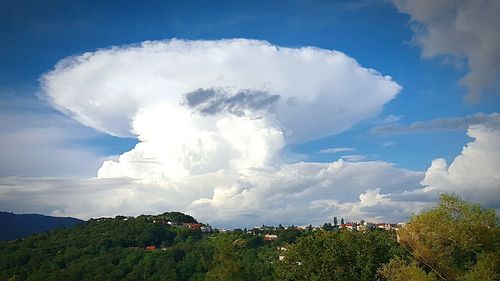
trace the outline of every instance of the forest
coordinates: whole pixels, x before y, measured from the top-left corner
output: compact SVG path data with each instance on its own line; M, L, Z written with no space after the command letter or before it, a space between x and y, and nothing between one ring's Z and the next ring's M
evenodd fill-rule
M437 281L442 280L499 280L500 258L500 236L499 219L494 210L485 208L450 195L443 195L437 206L411 217L405 226L395 231L379 229L356 231L327 227L317 230L310 229L300 230L295 227L265 228L252 231L239 230L209 234L184 226L198 223L193 217L177 212L169 212L154 216L123 217L94 219L78 224L71 228L62 228L0 244L0 280L218 280L387 280L392 281L415 280ZM267 242L264 234L274 234L277 238Z

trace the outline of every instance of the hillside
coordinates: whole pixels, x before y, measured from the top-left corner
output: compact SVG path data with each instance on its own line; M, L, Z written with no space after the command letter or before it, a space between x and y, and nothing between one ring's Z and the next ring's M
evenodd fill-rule
M105 218L93 219L70 228L57 229L50 232L30 236L22 240L0 243L0 280L183 280L275 280L276 265L287 246L292 250L295 243L306 237L311 237L320 241L338 241L330 246L343 253L342 259L355 261L360 260L350 268L345 268L342 276L353 276L345 280L376 280L376 269L400 249L393 232L378 230L367 232L311 230L300 230L294 227L284 228L261 227L246 231L236 230L225 233L204 234L195 219L181 213L166 213L155 216L143 215L137 217L118 216L114 218ZM340 266L343 260L333 257L329 259ZM300 249L303 244L297 244Z
M321 227L268 226L256 227L252 229L212 232L211 227L198 222L193 217L177 212L131 217L122 216L92 219L69 228L62 228L12 241L0 243L0 280L140 280L207 280L256 281L283 280L294 281L301 280L386 281L418 280L495 281L500 275L500 235L499 218L492 209L482 209L479 205L464 201L454 196L442 195L437 206L412 217L406 225L394 230L377 227L349 228L347 223L339 226L326 223Z
M32 234L39 233L61 227L71 227L78 223L84 222L83 221L75 218L67 217L55 217L36 214L17 214L5 212L0 212L0 241L7 241L25 237Z

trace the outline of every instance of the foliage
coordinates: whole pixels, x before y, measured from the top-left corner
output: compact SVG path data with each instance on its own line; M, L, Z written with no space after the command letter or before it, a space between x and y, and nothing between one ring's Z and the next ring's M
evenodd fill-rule
M339 228L334 224L324 224L322 229L287 227L264 227L209 235L184 227L182 223L197 223L194 218L176 211L153 216L123 217L93 219L70 228L59 229L0 244L0 280L171 280L233 280L237 281L308 280L377 280L381 278L391 281L415 280L420 281L470 281L477 280L488 281L499 280L500 259L498 218L492 210L486 210L453 196L443 196L438 206L411 218L406 226L398 231L401 247L396 238L396 232L379 229L368 231L351 231ZM263 241L264 234L275 234L279 238L273 241ZM146 246L156 246L156 250L145 250Z
M58 229L49 233L45 233L18 240L0 244L0 280L155 280L268 280L272 273L270 260L275 258L275 245L264 243L261 236L248 235L242 232L238 234L219 234L204 238L201 233L182 226L173 227L165 222L170 221L180 224L187 222L197 222L193 218L179 213L167 213L156 216L140 216L136 218L119 216L114 219L94 219L70 229ZM156 246L158 250L146 251L145 246Z
M400 265L401 272L405 272L411 269L416 271L417 266L424 272L432 272L438 280L497 280L499 275L500 235L499 221L494 211L482 209L479 205L466 202L455 196L447 195L442 195L438 206L434 208L412 217L406 226L398 232L401 244L409 249L415 261L410 264L394 262L389 264L380 271L389 280L399 280L393 275L385 273L398 271L396 265Z
M408 262L398 257L396 257L383 267L379 270L379 274L383 277L389 280L394 281L406 281L410 280L415 281L437 281L435 274L431 273L427 273L414 262Z
M295 244L289 245L284 254L284 259L276 264L275 269L275 277L280 280L306 280L310 281L321 280L377 280L377 269L380 265L389 261L389 259L401 250L396 241L394 233L389 232L382 230L376 230L368 233L345 230L336 232L316 231L311 235L300 238Z

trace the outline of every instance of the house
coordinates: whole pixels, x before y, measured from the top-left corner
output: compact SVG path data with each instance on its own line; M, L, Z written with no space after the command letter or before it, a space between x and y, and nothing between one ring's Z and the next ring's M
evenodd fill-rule
M342 224L341 223L340 228L345 228L349 230L357 230L357 225L353 223L344 223L346 224Z
M146 250L156 250L156 246L146 246Z
M178 224L176 222L169 220L167 220L167 224L170 226L177 226Z
M204 233L208 234L213 232L212 228L211 227L207 225L208 226L201 226L200 229L202 233Z
M201 227L204 225L197 223L184 223L183 226L193 230L201 230Z
M273 241L277 239L278 237L277 235L273 234L265 234L264 237L264 241Z

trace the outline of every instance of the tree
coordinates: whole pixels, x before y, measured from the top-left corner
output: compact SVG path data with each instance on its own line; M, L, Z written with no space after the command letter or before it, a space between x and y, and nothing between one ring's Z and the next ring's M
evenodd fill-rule
M334 224L334 226L337 226L338 224L338 220L336 216L335 216L333 220Z
M377 280L377 270L383 263L387 263L399 247L394 234L388 231L370 232L365 233L361 232L339 231L340 232L316 231L309 235L304 236L298 239L297 243L288 245L283 259L276 262L274 267L276 280L305 281L338 280L348 281L352 280L359 281Z
M499 220L494 211L481 208L478 204L472 204L452 195L442 195L437 207L421 213L411 218L405 227L398 231L399 240L402 245L408 248L411 253L413 260L406 263L402 262L391 262L379 272L388 280L394 281L398 280L394 274L387 274L387 272L414 272L420 269L422 273L432 272L435 277L427 277L435 279L421 279L425 280L445 280L449 281L468 280L497 280L500 272L500 233Z
M344 219L342 217L341 219L341 223L343 226L344 222Z

